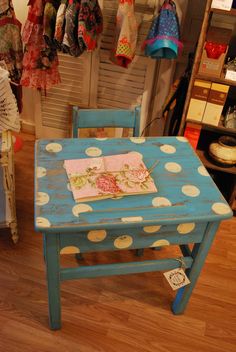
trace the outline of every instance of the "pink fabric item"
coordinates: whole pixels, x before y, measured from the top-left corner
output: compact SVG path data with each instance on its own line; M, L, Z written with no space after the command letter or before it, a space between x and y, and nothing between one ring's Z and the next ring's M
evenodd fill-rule
M73 160L65 160L64 165L70 182L71 188L75 201L82 201L109 198L114 196L150 193L157 192L156 186L140 156L136 154L128 153L129 154L124 154L93 158Z

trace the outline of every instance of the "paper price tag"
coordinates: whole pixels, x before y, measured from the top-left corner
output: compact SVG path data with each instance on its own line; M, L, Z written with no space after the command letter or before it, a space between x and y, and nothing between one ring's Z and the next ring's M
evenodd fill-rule
M164 275L170 285L173 290L176 290L189 284L190 282L183 269L179 268L172 270L164 273Z
M225 11L230 11L232 6L233 0L213 0L212 3L211 7L216 9L227 10Z
M226 73L225 79L236 81L236 71L227 70Z

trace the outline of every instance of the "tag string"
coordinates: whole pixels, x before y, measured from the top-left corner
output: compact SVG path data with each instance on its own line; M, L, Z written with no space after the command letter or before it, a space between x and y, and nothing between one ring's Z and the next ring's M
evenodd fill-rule
M179 257L181 258L175 258L175 260L179 262L181 265L180 269L184 269L182 270L186 269L186 267L183 257Z

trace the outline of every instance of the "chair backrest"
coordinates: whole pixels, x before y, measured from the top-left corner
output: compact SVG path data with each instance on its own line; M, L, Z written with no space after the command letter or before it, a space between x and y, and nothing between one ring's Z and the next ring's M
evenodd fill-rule
M122 128L132 128L134 137L139 137L140 121L140 105L132 110L100 109L80 109L77 107L73 107L73 129L72 134L74 139L78 137L78 129L85 128L101 128L105 127Z

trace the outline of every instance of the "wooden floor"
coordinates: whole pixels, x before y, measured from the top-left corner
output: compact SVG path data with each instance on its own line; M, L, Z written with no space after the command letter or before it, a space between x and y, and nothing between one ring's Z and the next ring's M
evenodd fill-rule
M222 224L185 314L180 316L174 316L170 310L173 293L160 272L125 276L69 281L62 284L63 329L52 333L48 327L47 294L44 265L42 255L42 239L40 234L35 233L33 223L33 156L34 143L33 136L23 134L24 148L16 154L16 173L17 211L21 240L16 246L12 244L7 231L1 231L0 240L0 352L42 352L56 351L61 352L169 352L205 352L236 352L236 218ZM134 256L132 251L118 252L108 255L104 253L85 256L84 263L111 262L115 260L133 260ZM177 251L173 247L160 251L146 250L145 258L163 257L168 251L170 256ZM63 265L79 265L72 256L63 259Z

